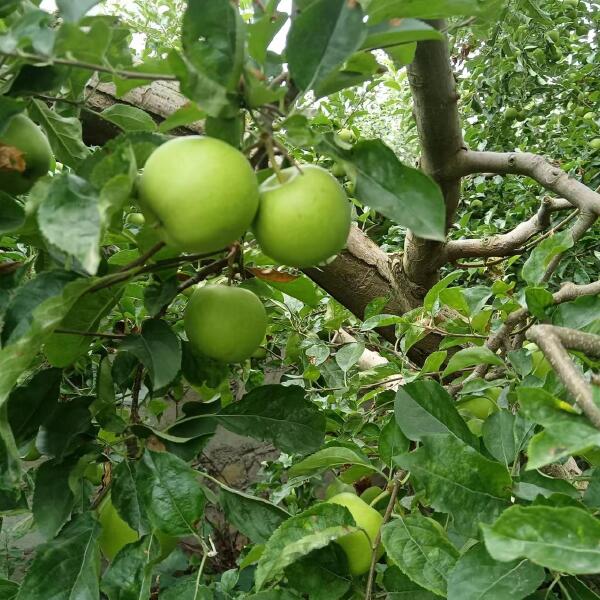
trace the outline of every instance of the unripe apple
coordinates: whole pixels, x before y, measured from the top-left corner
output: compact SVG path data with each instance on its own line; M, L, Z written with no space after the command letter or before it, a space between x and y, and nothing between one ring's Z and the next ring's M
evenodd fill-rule
M121 549L128 544L135 542L139 539L138 533L134 530L121 518L112 502L110 492L109 492L102 501L98 509L98 518L102 528L99 540L101 551L108 560L111 562ZM161 552L159 559L160 561L170 554L177 544L178 539L160 532L154 533L160 545Z
M11 170L0 166L0 190L13 195L19 195L28 192L37 180L49 172L53 156L48 140L37 125L33 121L23 114L17 114L11 118L8 124L0 135L0 145L15 148L17 152L13 158L18 162L23 161L23 165L15 164Z
M160 234L167 243L178 249L191 252L210 253L224 248L240 237L250 226L258 206L258 184L251 166L244 156L237 149L218 139L199 136L187 136L168 141L153 152L147 162L139 183L140 203L148 220L154 221Z
M497 407L494 402L485 396L479 397L472 397L460 402L456 405L457 409L468 416L476 417L478 419L485 420L491 413L496 411Z
M104 469L102 464L94 463L90 463L85 469L83 474L84 478L94 485L97 486L101 484L104 473Z
M137 541L139 537L138 533L134 530L121 518L112 502L111 497L109 492L101 502L98 511L98 517L102 528L99 539L100 548L105 557L111 562L118 552L126 545Z
M347 143L352 143L356 140L356 136L352 130L347 128L343 128L338 132L338 136L339 136L341 140Z
M301 173L295 166L281 171L282 182L274 175L270 177L261 185L259 209L252 228L263 252L279 263L297 267L307 267L316 265L336 254L344 247L349 233L351 221L351 209L344 190L337 180L325 169L312 165L303 165Z
M329 499L328 502L345 506L351 513L358 527L364 530L348 534L336 540L347 556L350 571L352 575L361 575L369 571L372 555L372 545L383 522L383 516L353 493L342 493ZM384 549L380 546L377 552L378 558L382 555Z
M519 112L516 108L512 107L508 107L505 112L503 117L507 120L513 120L517 118L519 114Z
M600 138L594 138L589 142L589 146L593 149L595 150L599 150L600 148Z
M143 214L138 212L134 212L127 215L126 222L129 224L140 227L145 224L145 218Z
M188 302L184 318L185 331L189 340L202 354L225 363L234 363L248 359L260 345L265 336L267 323L266 311L262 303L254 293L243 288L220 285L209 285L197 289Z

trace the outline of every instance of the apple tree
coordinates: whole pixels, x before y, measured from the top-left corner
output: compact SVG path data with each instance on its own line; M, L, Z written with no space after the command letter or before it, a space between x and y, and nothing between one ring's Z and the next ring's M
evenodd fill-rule
M0 426L1 600L252 599L261 600L393 598L471 600L600 598L600 534L600 139L599 4L588 0L299 0L287 5L276 0L55 1L0 0ZM249 485L237 485L210 459L210 443L229 434L257 440L269 451Z

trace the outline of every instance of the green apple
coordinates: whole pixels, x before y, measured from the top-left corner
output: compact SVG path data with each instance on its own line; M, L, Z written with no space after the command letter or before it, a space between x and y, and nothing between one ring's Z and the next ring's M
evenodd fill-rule
M351 223L351 209L343 188L335 178L323 168L312 165L303 165L300 172L295 166L281 171L282 182L274 175L265 180L260 188L260 205L253 227L256 238L264 253L279 263L297 267L307 267L316 265L336 254L345 246Z
M98 511L98 516L102 529L99 539L100 548L105 557L111 562L118 552L126 545L137 541L139 537L138 533L134 530L121 518L112 502L110 493L109 492L101 502Z
M352 130L347 128L342 128L338 133L339 138L343 141L347 143L352 143L356 140L356 136Z
M479 397L472 397L460 402L456 406L458 410L468 416L484 420L493 412L497 410L496 404L491 400L484 396Z
M108 560L111 562L121 549L128 544L135 542L139 539L139 534L128 525L120 516L112 502L110 491L101 502L98 511L98 516L102 529L99 540L101 551ZM155 535L160 544L161 552L159 560L166 558L178 544L178 539L160 532L156 532Z
M94 463L90 463L85 469L83 473L84 478L91 482L95 486L101 485L104 473L104 469L102 464Z
M258 184L251 166L244 156L237 149L218 139L199 136L187 136L168 141L153 152L147 162L139 183L140 204L148 220L153 222L163 239L170 245L180 250L204 253L214 252L226 247L241 236L249 227L255 215L258 205Z
M596 150L600 150L600 138L594 138L589 142L589 146L593 149Z
M330 171L332 175L339 178L340 177L344 177L346 174L346 170L343 164L335 162L332 166Z
M134 212L127 215L126 222L129 224L140 227L145 224L145 218L143 214L138 212Z
M508 107L505 112L503 117L507 120L513 120L517 118L519 114L519 112L516 108L512 107Z
M37 125L25 115L17 114L11 118L4 130L0 135L0 147L5 146L12 147L11 155L18 160L22 158L22 165L17 164L11 169L0 167L0 190L13 195L23 194L29 191L36 181L41 177L47 174L50 169L53 156L48 140Z
M372 545L383 522L382 515L357 496L350 493L342 493L331 498L327 502L345 506L351 513L356 523L363 531L359 531L345 535L337 540L347 557L350 571L352 575L361 575L369 571L372 555ZM381 546L377 551L378 559L384 551Z
M220 285L207 285L196 290L188 302L184 317L185 331L190 342L204 355L225 363L234 363L243 361L250 357L260 345L265 336L267 323L266 311L262 303L254 293L243 288Z

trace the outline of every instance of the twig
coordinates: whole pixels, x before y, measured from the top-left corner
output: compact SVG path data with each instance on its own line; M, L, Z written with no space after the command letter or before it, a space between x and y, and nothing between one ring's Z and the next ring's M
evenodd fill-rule
M600 429L600 409L594 402L592 388L570 358L566 349L579 350L592 357L600 357L600 336L582 332L577 330L549 325L538 325L531 328L527 334L527 338L535 343L542 351L584 413L593 424Z
M109 339L121 339L127 337L125 334L106 333L102 332L86 331L81 331L63 328L54 329L54 333L60 334L73 335L85 336L92 337L97 337Z
M181 293L188 288L198 283L203 280L209 275L217 272L229 265L232 258L239 252L240 246L237 242L231 246L231 247L226 257L212 263L201 269L193 276L181 284L177 289L177 293Z
M148 260L162 249L166 245L164 241L160 241L153 246L139 257L127 265L126 265L120 269L120 272L128 271L138 266L144 265Z
M377 550L381 542L382 532L382 528L390 519L401 484L402 485L404 474L403 472L399 472L395 477L388 504L379 530L372 544L372 554L370 567L368 577L367 585L365 593L365 600L371 600L375 571L375 566L377 562Z
M0 56L19 59L44 64L57 64L111 74L126 79L133 79L157 81L161 80L166 81L177 81L177 76L165 74L145 73L119 69L82 61L52 57L17 51L15 52L0 52Z

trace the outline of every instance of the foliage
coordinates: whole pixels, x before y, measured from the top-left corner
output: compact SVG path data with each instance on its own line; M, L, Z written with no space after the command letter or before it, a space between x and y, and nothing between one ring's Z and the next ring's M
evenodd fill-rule
M567 226L576 215L552 214L548 233L537 232L511 256L441 265L439 282L420 293L422 303L401 315L392 309L393 295L372 298L364 314L355 315L316 285L307 273L273 264L249 232L226 250L207 255L182 253L160 241L154 226L139 216L138 177L151 153L173 135L201 120L205 133L237 148L250 160L259 181L299 163L316 164L334 173L351 198L354 222L381 248L397 254L410 234L438 243L506 232L529 218L546 194L535 181L483 173L466 177L456 220L446 231L443 189L416 164L420 149L406 72L419 42L441 45L444 35L425 18L444 19L459 91L465 143L472 149L533 151L553 156L561 168L593 189L600 185L600 152L591 142L599 136L598 3L580 0L500 1L301 0L291 16L274 1L170 0L159 3L61 0L54 15L32 0L0 0L0 169L18 169L18 148L2 143L2 133L13 115L28 115L47 136L57 164L24 196L0 192L0 512L3 517L0 599L84 598L346 599L379 597L420 599L597 598L599 573L600 433L568 385L537 346L523 337L536 322L600 334L600 295L596 292L558 303L555 292L563 281L585 284L600 280L598 230L590 227L576 240ZM224 365L198 353L185 334L183 319L190 289L206 280L242 286L260 297L270 322L261 348L242 364ZM348 509L322 501L341 492L377 491L370 505L385 517L372 548L386 551L365 576L352 576L337 539L360 532ZM206 448L222 429L262 441L275 451L249 489L237 489L206 460ZM156 114L131 104L128 92L159 80L178 83L187 103L158 124ZM138 536L110 561L100 555L102 529L97 510L108 493L118 516ZM598 404L599 350L570 355ZM99 113L87 102L98 85L113 83L120 101ZM509 333L510 344L491 349L488 340L521 310L521 329ZM114 133L104 146L91 145L88 133L96 122ZM437 346L416 364L415 351L429 334L437 335ZM272 44L282 27L289 27L284 49ZM387 341L382 328L393 328L395 344Z

